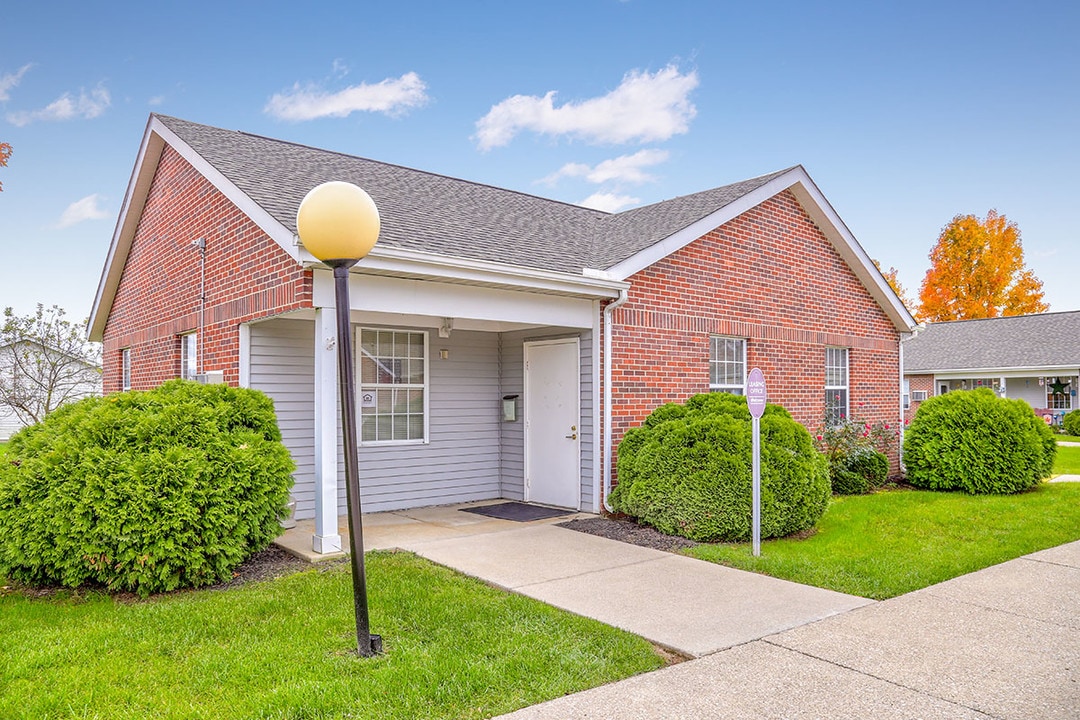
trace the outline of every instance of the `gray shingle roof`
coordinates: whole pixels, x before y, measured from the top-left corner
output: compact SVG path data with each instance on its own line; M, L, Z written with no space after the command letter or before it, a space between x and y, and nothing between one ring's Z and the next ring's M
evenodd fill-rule
M1080 311L1064 312L928 324L913 337L904 342L904 364L906 373L983 368L1024 368L1080 366Z
M378 205L382 221L380 245L457 257L492 261L524 267L580 274L584 268L606 269L686 227L757 188L785 171L619 213L612 214L513 191L264 137L197 124L177 118L156 115L159 120L281 224L295 233L295 212L306 192L327 180L345 180L363 187Z

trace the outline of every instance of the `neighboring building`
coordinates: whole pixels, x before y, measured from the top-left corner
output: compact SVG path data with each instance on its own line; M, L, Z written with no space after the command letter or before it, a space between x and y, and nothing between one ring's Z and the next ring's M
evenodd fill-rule
M102 379L101 368L91 362L36 343L24 341L0 347L0 442L6 442L13 434L34 420L25 407L33 408L38 413L43 391L51 394L47 405L55 409L60 406L86 397L101 395ZM27 403L22 409L15 407L8 402Z
M811 428L855 410L868 420L895 421L901 416L900 338L915 322L801 166L616 215L374 161L156 115L150 117L89 321L91 338L104 342L105 391L152 387L171 377L220 373L225 382L263 389L273 398L286 444L297 462L294 492L298 518L316 518L314 549L327 552L340 546L336 518L345 506L339 452L332 274L305 251L295 234L296 209L307 191L328 179L354 182L371 194L382 216L382 236L372 253L351 270L351 314L358 359L361 481L366 512L500 497L599 511L619 438L658 405L712 389L740 392L749 367L763 368L772 400Z
M1048 422L1059 423L1064 414L1077 407L1077 391L1080 366L1080 311L933 323L918 329L914 336L904 342L905 409L909 420L921 402L930 397L957 389L992 388L999 396L1024 399Z

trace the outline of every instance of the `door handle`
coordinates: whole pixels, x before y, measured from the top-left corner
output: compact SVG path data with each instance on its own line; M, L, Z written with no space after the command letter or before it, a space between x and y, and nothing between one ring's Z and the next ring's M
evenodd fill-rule
M578 434L574 433L570 435L566 435L565 438L575 440L577 439L577 435Z

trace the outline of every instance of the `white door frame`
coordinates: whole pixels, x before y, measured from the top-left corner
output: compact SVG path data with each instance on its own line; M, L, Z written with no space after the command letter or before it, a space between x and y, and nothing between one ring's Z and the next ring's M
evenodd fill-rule
M582 492L581 487L581 390L580 367L580 337L574 336L523 342L524 380L523 384L525 429L523 435L524 453L523 484L523 497L526 502L531 501L532 491L528 476L530 467L530 420L531 404L529 396L529 356L531 347L563 344L573 344L577 361L573 386L575 389L576 423L578 437L574 445L575 453L575 496L574 509L580 509Z

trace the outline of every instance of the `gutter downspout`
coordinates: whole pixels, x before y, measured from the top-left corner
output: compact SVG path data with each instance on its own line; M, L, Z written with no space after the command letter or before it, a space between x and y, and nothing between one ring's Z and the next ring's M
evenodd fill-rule
M609 513L615 513L609 502L612 485L612 449L613 443L612 420L612 365L611 361L612 345L612 311L628 301L628 287L619 290L619 297L604 308L604 346L603 350L604 358L603 382L604 386L603 419L604 430L603 451L603 471L602 492L603 508Z
M903 401L905 376L904 369L904 356L903 341L913 336L913 333L900 333L898 346L899 354L899 369L900 411L898 429L898 464L900 472L904 474L903 455L903 444L906 425L905 424L905 410Z

